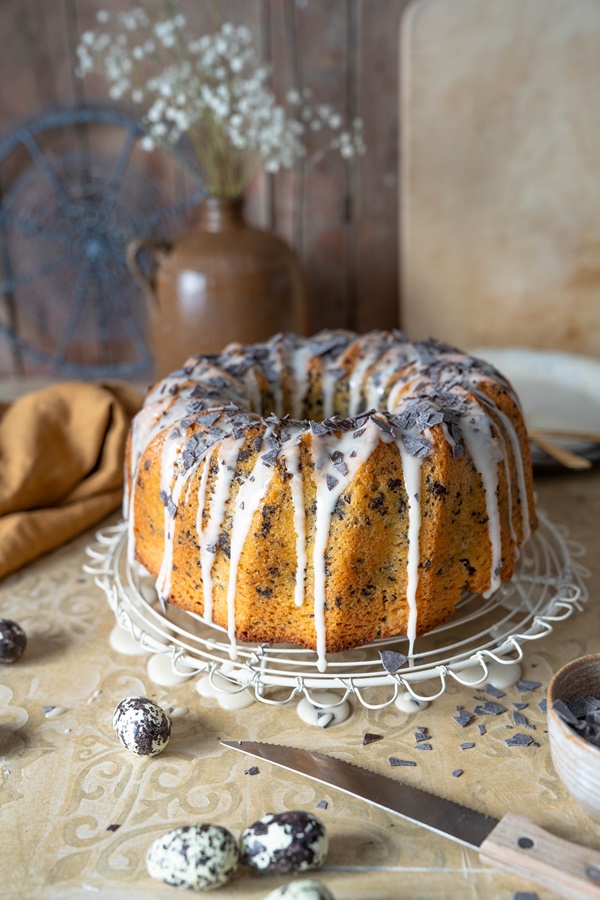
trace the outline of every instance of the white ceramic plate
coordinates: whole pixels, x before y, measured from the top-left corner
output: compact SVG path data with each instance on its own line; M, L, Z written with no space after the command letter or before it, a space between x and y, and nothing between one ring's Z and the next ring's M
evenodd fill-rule
M514 348L487 348L479 347L471 350L472 355L488 361L507 377L514 387L521 401L528 427L600 432L600 360L575 354L538 350ZM566 440L552 437L553 441L593 460L600 460L600 445L573 439ZM542 452L533 446L532 454L534 465L554 465Z

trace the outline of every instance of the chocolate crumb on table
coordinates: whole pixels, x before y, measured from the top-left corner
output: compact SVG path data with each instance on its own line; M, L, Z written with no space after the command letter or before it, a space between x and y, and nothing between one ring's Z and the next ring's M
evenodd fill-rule
M453 720L461 727L466 727L472 720L474 715L469 712L461 710L458 716L452 716Z
M496 699L499 699L505 696L505 692L504 692L490 683L488 683L483 691Z
M516 733L509 738L505 740L506 745L511 747L514 746L519 746L526 747L534 745L536 748L540 745L536 742L529 736L522 733Z
M527 692L535 690L541 686L541 682L537 681L519 680L515 685L515 689L520 692Z
M477 706L474 710L475 714L479 714L498 715L502 713L507 711L505 707L498 703L492 701L488 701L481 706Z
M383 735L368 732L364 734L362 744L366 745L383 739Z

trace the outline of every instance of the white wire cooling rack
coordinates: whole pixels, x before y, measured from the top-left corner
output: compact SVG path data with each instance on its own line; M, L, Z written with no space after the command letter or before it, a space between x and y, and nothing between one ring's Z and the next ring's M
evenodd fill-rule
M167 615L161 610L152 580L140 567L128 563L126 522L97 532L95 545L86 548L90 560L85 567L105 594L119 624L131 633L145 651L170 655L174 671L183 675L208 674L214 691L230 694L251 690L262 703L282 705L305 696L316 706L339 706L351 695L367 708L376 709L390 705L404 692L417 701L432 701L443 694L450 680L472 687L487 682L491 665L509 665L522 661L528 643L542 639L585 604L588 594L583 580L590 574L579 561L585 549L568 539L565 529L538 512L539 528L522 549L515 576L487 600L478 595L465 594L450 621L416 641L414 652L403 667L391 673L384 668L379 650L391 650L408 655L408 643L405 637L379 640L358 649L328 656L326 672L319 671L316 653L289 645L238 643L233 660L227 632L179 609L169 608ZM338 703L319 703L318 691L341 691Z

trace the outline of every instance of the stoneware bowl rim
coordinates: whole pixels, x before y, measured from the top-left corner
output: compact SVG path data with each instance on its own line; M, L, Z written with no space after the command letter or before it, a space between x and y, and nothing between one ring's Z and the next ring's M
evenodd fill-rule
M567 663L556 672L551 679L547 691L547 710L550 747L555 772L575 800L596 820L600 821L600 793L596 787L600 782L600 749L582 737L552 709L552 703L558 699L573 699L586 693L586 688L574 693L572 688L579 671L584 670L592 665L597 670L597 684L600 689L600 652L577 658ZM566 680L571 680L571 690L564 691L559 688Z

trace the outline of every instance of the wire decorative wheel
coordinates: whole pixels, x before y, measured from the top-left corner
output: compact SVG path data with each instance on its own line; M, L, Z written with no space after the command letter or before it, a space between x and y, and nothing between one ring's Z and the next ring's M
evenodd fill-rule
M259 702L282 705L305 696L315 707L341 705L351 695L368 709L381 709L395 702L403 692L418 703L438 699L452 681L471 687L488 682L492 667L513 665L523 659L529 643L545 638L585 604L589 596L584 581L590 574L580 561L586 550L568 538L565 530L538 511L539 528L523 548L514 577L486 600L479 595L465 594L450 620L417 640L412 657L408 655L408 642L404 636L380 639L355 650L328 655L326 672L319 671L316 653L290 645L237 643L234 655L225 629L204 622L196 615L171 607L165 615L160 606L152 578L137 565L127 560L127 523L123 523L97 531L95 544L86 549L90 560L84 567L105 594L117 621L150 653L168 654L174 671L183 675L208 674L215 691L231 694L252 690ZM387 649L407 657L401 668L391 672L384 667L381 653ZM318 702L318 691L342 691L338 704Z
M109 104L85 102L48 109L0 139L0 183L4 187L0 199L0 333L3 367L18 375L47 374L87 378L151 376L153 363L147 340L149 309L143 292L127 265L126 250L132 237L172 238L186 226L185 211L199 202L205 194L187 158L165 150L152 161L139 145L146 131L127 111Z

